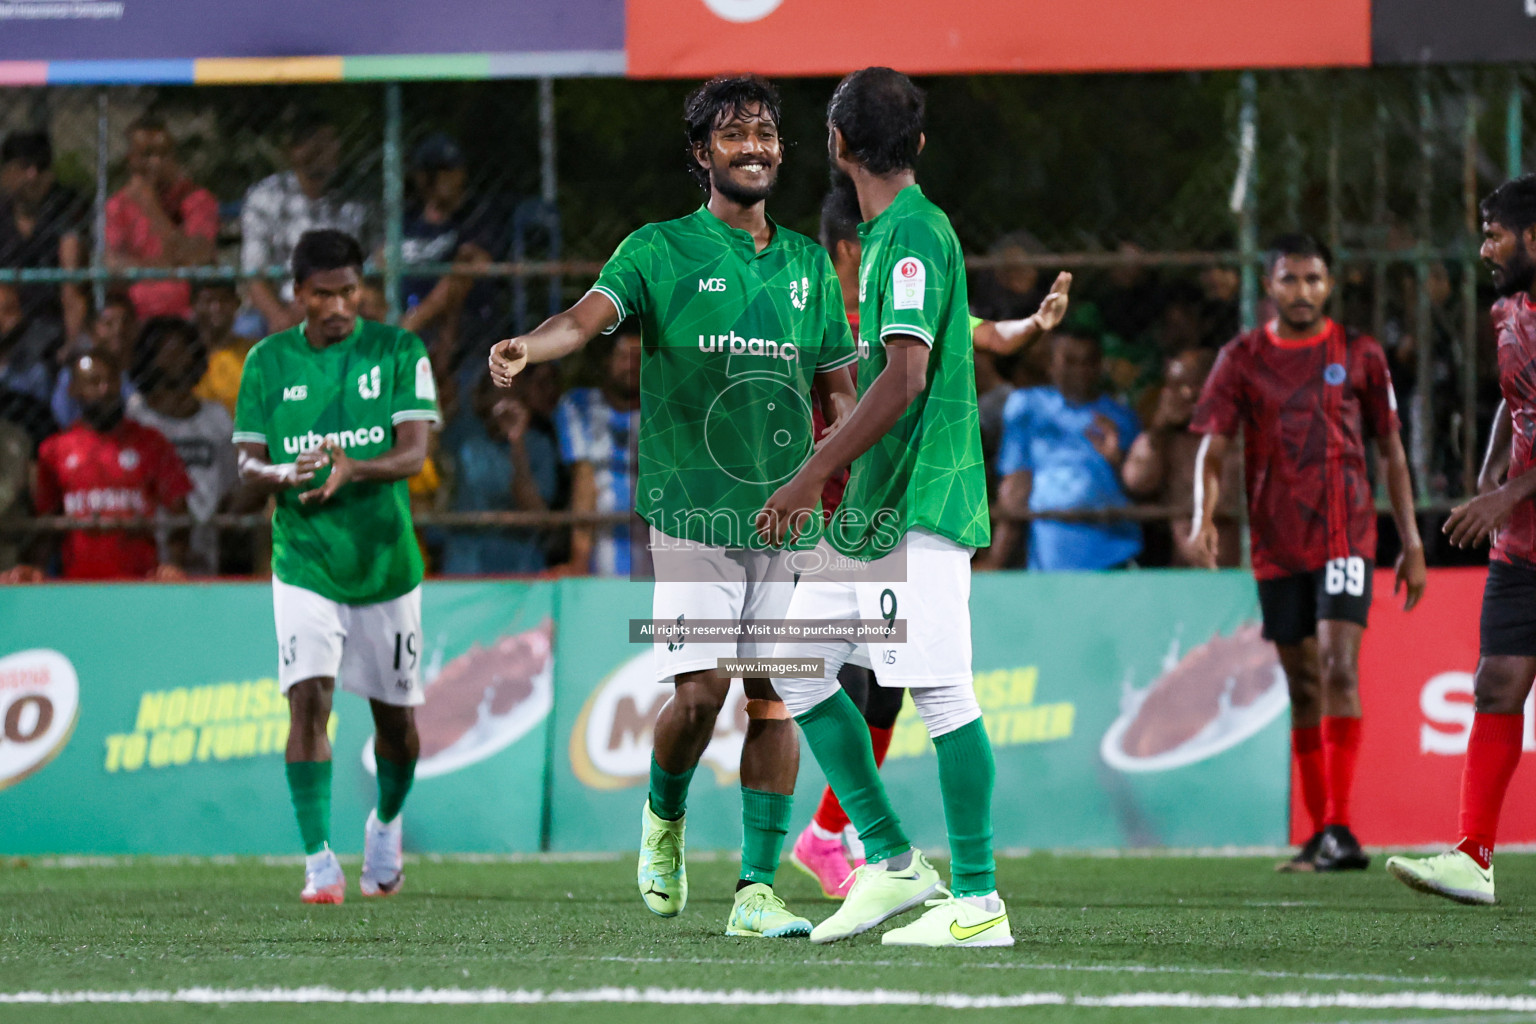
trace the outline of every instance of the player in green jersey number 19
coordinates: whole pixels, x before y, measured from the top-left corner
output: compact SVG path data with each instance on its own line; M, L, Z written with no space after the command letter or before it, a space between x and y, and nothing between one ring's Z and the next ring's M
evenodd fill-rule
M364 895L392 895L403 882L400 810L412 782L419 748L413 708L422 703L420 585L424 569L412 528L406 481L424 465L430 425L439 418L431 366L421 340L406 331L358 318L363 252L357 240L337 230L305 232L291 257L296 294L305 309L304 323L266 338L251 350L242 373L234 426L242 480L275 496L272 567L280 684L290 706L287 775L306 854L305 903L342 903L346 881L328 845L332 754L327 732L335 684L369 699L376 728L374 753L380 798L366 825L361 887Z
M953 895L904 834L875 768L868 732L836 676L855 646L848 641L778 645L776 655L824 658L824 676L775 682L865 846L866 857L840 909L812 932L812 941L830 942L863 932L928 900L930 909L913 923L884 934L885 945L1002 946L1013 944L1006 908L995 891L991 814L995 768L973 688L969 621L970 555L989 540L988 506L982 457L963 257L949 220L918 189L913 168L923 145L923 95L908 78L887 68L869 68L850 75L837 87L828 110L831 158L857 187L861 211L859 404L842 426L764 506L759 527L771 543L793 539L832 471L852 461L849 487L817 553L824 569L803 572L786 617L829 620L874 619L906 623L906 641L867 644L878 684L908 688L934 743L952 857Z
M774 488L793 475L813 449L809 396L814 388L826 409L847 411L855 399L847 369L855 357L837 280L824 250L809 238L774 224L763 210L782 161L778 94L765 80L750 76L710 80L688 98L684 113L691 170L709 195L705 207L686 217L640 228L619 246L590 293L527 335L496 344L489 359L493 378L505 388L525 364L566 356L629 316L638 320L642 337L640 429L635 507L650 525L654 572L653 620L686 625L701 620L781 620L794 584L787 552L766 550L755 535L754 516ZM685 636L654 644L657 680L675 687L657 720L637 879L645 906L662 917L681 912L688 896L683 844L686 792L729 691L729 674L718 671L718 659L766 655L772 646L760 641L700 642ZM742 870L727 934L772 937L807 934L811 924L788 911L771 890L789 820L798 760L798 736L767 678L745 679L749 721L741 756L743 815Z

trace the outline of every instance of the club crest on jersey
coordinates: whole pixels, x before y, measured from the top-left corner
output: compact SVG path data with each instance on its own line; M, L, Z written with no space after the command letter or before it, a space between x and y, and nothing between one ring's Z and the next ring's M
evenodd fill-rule
M1332 386L1337 386L1341 385L1345 382L1347 375L1346 371L1343 365L1339 363L1331 363L1326 366L1323 375L1325 383Z
M381 374L380 367L376 365L369 371L359 376L358 381L359 393L363 399L377 399L381 393Z
M804 310L809 300L809 279L803 276L799 281L792 281L790 285L790 301L793 307L798 310Z
M124 449L118 453L118 461L120 466L124 471L131 472L139 466L141 460L138 452L134 449Z
M905 257L897 262L893 270L892 279L892 308L897 310L912 309L922 309L926 280L926 268L921 261L913 257Z

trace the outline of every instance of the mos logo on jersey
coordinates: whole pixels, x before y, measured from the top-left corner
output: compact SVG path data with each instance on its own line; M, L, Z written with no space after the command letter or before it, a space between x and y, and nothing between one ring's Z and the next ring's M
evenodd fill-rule
M286 386L283 391L283 402L307 400L307 385Z

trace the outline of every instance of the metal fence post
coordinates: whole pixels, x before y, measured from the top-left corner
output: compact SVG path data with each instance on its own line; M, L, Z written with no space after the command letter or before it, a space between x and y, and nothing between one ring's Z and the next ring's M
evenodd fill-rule
M106 206L108 195L109 137L109 98L107 89L103 87L97 90L97 136L96 189L94 203L94 233L91 264L92 271L99 271L106 266ZM106 280L98 275L92 282L93 307L98 312L105 306Z
M1478 386L1477 277L1478 265L1471 255L1478 233L1477 128L1480 101L1475 87L1464 87L1465 117L1463 129L1463 203L1465 237L1462 244L1466 254L1462 261L1461 299L1462 305L1461 399L1463 410L1462 437L1462 495L1475 494L1479 459L1478 447L1479 425L1477 402Z
M1412 407L1411 461L1419 501L1428 502L1430 495L1429 474L1434 433L1433 414L1434 361L1433 354L1435 335L1428 289L1429 277L1429 254L1433 231L1432 211L1434 144L1432 133L1433 109L1427 70L1421 66L1416 76L1418 153L1420 160L1420 177L1417 197L1416 240L1414 259L1416 287L1414 318L1417 368Z
M556 207L558 191L556 137L556 117L554 97L554 80L548 76L539 79L538 105L539 109L540 194L552 217ZM552 315L558 310L563 289L563 278L555 274L549 279L547 315Z
M385 84L385 129L383 143L383 207L385 222L385 248L384 289L391 323L398 323L401 316L402 239L404 178L403 173L401 84L397 81Z
M1519 69L1511 69L1506 109L1506 171L1508 178L1513 179L1522 175L1523 121L1523 96Z
M1241 73L1239 84L1241 98L1238 143L1239 168L1232 199L1232 211L1238 218L1241 259L1241 286L1240 311L1242 328L1246 330L1255 326L1258 297L1258 279L1256 271L1257 243L1255 190L1257 174L1256 76L1250 71Z

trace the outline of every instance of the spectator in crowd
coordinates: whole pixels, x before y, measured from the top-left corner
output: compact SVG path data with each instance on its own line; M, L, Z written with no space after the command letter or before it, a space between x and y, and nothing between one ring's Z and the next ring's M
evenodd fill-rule
M214 263L219 222L217 201L211 192L194 184L183 172L176 157L175 144L163 120L147 115L132 122L127 130L129 182L106 202L106 262L113 269L198 267ZM128 293L140 322L161 315L188 317L191 311L191 287L187 280L140 280L129 284Z
M1206 347L1217 349L1236 336L1240 328L1241 272L1237 266L1225 264L1209 264L1202 268L1199 275L1199 287L1201 291L1200 320L1200 343ZM1235 240L1227 236L1218 246L1223 249L1236 249Z
M88 336L83 340L84 347L108 354L117 366L131 366L138 327L132 303L123 293L109 294L101 310L92 318ZM71 346L69 358L57 376L51 401L51 410L60 427L67 428L79 419L81 411L72 388L73 362L78 353L78 346ZM121 389L125 402L137 391L128 373L123 371L121 381Z
M52 355L58 341L57 332L40 320L28 315L22 302L20 290L14 284L0 283L0 389L28 395L47 403L53 392L54 380Z
M0 146L0 267L77 270L86 265L84 234L88 206L79 194L58 184L54 175L52 146L45 132L12 132ZM73 340L84 330L88 307L83 284L55 285L38 283L20 286L22 307L29 318L55 326L61 338Z
M488 202L472 198L468 193L465 158L459 145L446 135L436 134L425 139L413 154L414 202L408 209L402 226L402 257L404 264L456 263L469 267L486 264L503 251L501 224L507 219ZM449 275L445 277L413 276L402 281L403 326L423 336L441 372L456 370L465 351L480 351L494 341L497 329L497 286L488 279Z
M241 212L241 269L247 274L257 274L286 264L299 237L306 231L323 228L340 229L363 241L366 251L374 234L372 212L366 203L342 196L336 180L341 160L341 138L333 122L305 114L296 121L288 135L287 158L291 169L264 178L247 192ZM250 280L250 300L265 319L269 333L285 329L301 321L303 313L294 306L291 281L278 285L263 276Z
M1102 393L1102 350L1096 337L1059 331L1052 339L1051 385L1017 391L1005 405L1002 447L998 462L1001 509L1011 516L1031 512L1122 508L1130 504L1118 479L1125 452L1140 431L1136 418L1129 408ZM1027 565L1034 570L1094 570L1126 566L1134 560L1142 548L1141 530L1137 522L1081 523L1036 519L1031 525ZM995 538L988 567L997 567L1009 556L1018 524L1005 520L1002 540Z
M1003 236L988 250L988 256L999 261L998 265L977 275L971 290L970 301L973 312L984 319L998 321L1025 319L1035 313L1045 296L1039 268L1026 262L1026 258L1048 254L1048 250L1029 232L1020 230Z
M1133 499L1185 510L1155 531L1167 552L1167 563L1182 567L1195 566L1187 550L1192 510L1187 507L1193 490L1197 455L1203 436L1188 430L1193 410L1217 354L1209 348L1191 348L1168 359L1149 427L1132 442L1120 473L1125 490ZM1230 567L1241 564L1241 545L1237 503L1242 492L1240 458L1228 458L1224 464L1223 501L1227 517L1218 523L1220 542L1217 564Z
M1105 277L1106 289L1098 296L1097 304L1101 312L1105 329L1119 338L1127 345L1150 345L1154 342L1151 336L1161 312L1163 300L1162 290L1156 276L1144 263L1136 262L1144 257L1144 251L1133 242L1120 242L1116 252L1128 261L1111 268Z
M228 411L216 402L199 399L193 391L206 372L209 356L194 325L177 317L156 317L148 321L141 332L130 376L139 392L127 401L127 418L156 430L173 444L193 488L186 498L187 509L197 522L190 532L183 567L190 575L217 575L220 563L218 531L208 522L215 513L227 510L239 482L235 447L232 441L233 421ZM158 539L161 563L169 560L168 532L160 531Z
M443 448L453 459L455 482L450 508L454 511L547 511L556 489L556 454L548 442L529 430L530 413L520 397L500 397L489 374L477 380L468 412L463 411L444 433ZM496 574L540 572L546 567L537 531L527 529L453 530L444 544L442 571L449 574Z
M0 521L25 517L30 513L29 484L32 472L34 444L24 429L14 423L0 419ZM0 533L0 575L13 570L19 562L21 551L21 538L17 535Z
M193 291L193 323L196 328L199 342L207 354L207 370L194 392L197 398L217 402L233 415L244 363L255 341L233 331L240 300L235 286L227 282L202 282Z
M122 371L112 353L94 349L75 358L69 366L72 396L83 412L80 423L46 440L39 449L33 503L36 514L85 519L139 519L162 513L182 514L192 487L174 447L157 431L126 419L121 386ZM134 528L115 530L74 530L64 535L59 556L64 579L181 579L187 532L172 531L167 555L162 561L152 531ZM5 575L8 582L35 582L43 579L43 567L53 562L54 537L51 533L32 553L31 558Z
M604 381L600 387L572 389L560 400L556 416L561 458L571 471L571 510L578 513L619 512L632 509L639 422L639 376L642 341L637 321L625 321L617 330L606 356ZM572 529L570 562L563 568L572 574L629 575L636 549L645 545L636 542L632 522L609 526Z

